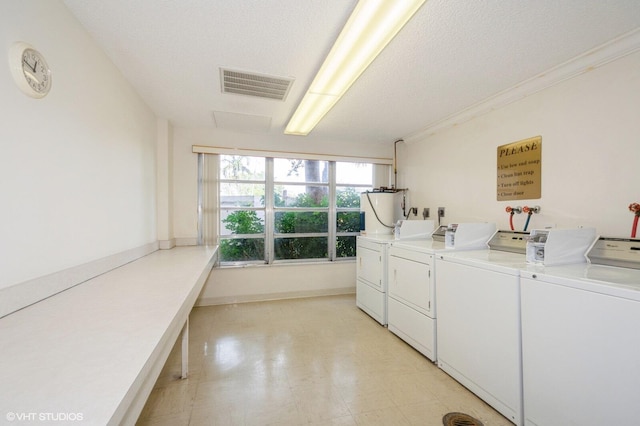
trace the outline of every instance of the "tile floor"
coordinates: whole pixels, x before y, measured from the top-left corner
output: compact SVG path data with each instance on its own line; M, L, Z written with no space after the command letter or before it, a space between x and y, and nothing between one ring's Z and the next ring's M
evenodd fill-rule
M406 425L441 426L444 414L453 411L464 412L481 420L485 426L513 426L509 421L440 370L431 362L357 308L354 295L346 295L195 308L190 316L190 377L180 381L180 357L179 344L174 348L141 414L138 425L382 425Z

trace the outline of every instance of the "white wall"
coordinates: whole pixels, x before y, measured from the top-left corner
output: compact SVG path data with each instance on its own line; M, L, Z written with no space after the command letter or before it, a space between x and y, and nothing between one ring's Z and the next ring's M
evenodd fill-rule
M173 229L173 196L174 192L173 185L173 132L172 127L167 119L157 119L157 126L156 160L157 174L157 237L159 241L160 248L164 249L168 249L175 246L175 241Z
M27 1L4 1L0 3L0 40L4 59L0 63L0 195L0 289L35 278L156 241L156 165L155 160L156 118L75 19L59 1L31 0ZM53 73L51 93L43 99L33 99L20 92L13 80L6 60L9 47L16 41L23 41L33 45L44 54Z
M434 135L398 145L400 185L409 186L410 206L431 207L431 213L439 206L447 207L443 223L471 221L497 221L499 229L509 229L506 205L540 205L543 211L531 219L530 229L554 225L560 227L594 226L600 235L629 238L633 216L628 209L630 202L640 202L640 187L638 183L638 167L640 163L640 72L640 52L630 55L530 96L522 100ZM496 201L496 150L498 146L538 135L542 136L542 199L502 202ZM517 228L521 230L526 218L524 214L513 218Z
M356 264L352 261L329 262L319 263L251 266L236 268L214 268L197 302L198 306L224 304L261 300L270 300L287 298L306 297L351 293L355 293Z

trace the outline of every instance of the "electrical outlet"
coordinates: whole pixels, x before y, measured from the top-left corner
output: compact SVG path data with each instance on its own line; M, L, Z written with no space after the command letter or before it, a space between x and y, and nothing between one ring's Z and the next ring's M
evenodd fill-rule
M430 214L429 208L423 208L423 212L422 213L423 219L425 219L429 218Z
M438 217L440 218L445 217L445 208L443 207L438 207Z
M410 212L413 213L414 216L417 216L417 211L418 211L417 207L411 207Z

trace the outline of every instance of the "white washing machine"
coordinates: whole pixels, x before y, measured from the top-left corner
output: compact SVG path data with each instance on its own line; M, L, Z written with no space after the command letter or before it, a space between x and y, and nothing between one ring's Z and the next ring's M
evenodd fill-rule
M462 252L441 254L436 261L436 274L438 305L438 366L517 425L523 425L525 413L522 371L521 332L521 289L520 280L521 270L528 268L531 263L541 265L568 262L586 262L585 254L595 238L595 229L589 228L572 229L532 230L530 235L509 231L499 231L489 243L492 248L489 252Z
M451 233L454 227L440 227L430 239L409 241L394 241L389 248L388 281L388 329L398 336L432 361L437 361L436 328L436 290L434 256L441 251L472 250L486 247L486 243L496 230L495 223L467 223L455 225L455 245L448 247L445 238L446 232Z
M637 424L640 418L640 269L640 251L640 240L608 239L600 238L588 254L591 261L633 268L595 264L544 267L532 266L521 272L524 407L525 425L535 426L546 425L604 425Z
M489 243L491 250L446 252L436 255L436 286L438 311L437 332L438 366L518 426L523 424L522 378L520 316L520 286L519 281L520 269L526 267L526 239L529 233L513 231L498 231Z

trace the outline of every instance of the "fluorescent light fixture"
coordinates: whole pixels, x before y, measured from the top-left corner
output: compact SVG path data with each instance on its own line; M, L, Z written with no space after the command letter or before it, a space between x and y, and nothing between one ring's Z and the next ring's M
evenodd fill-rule
M357 79L422 5L427 0L360 0L354 10L312 83L285 129L285 134L300 135L307 135L346 92Z

